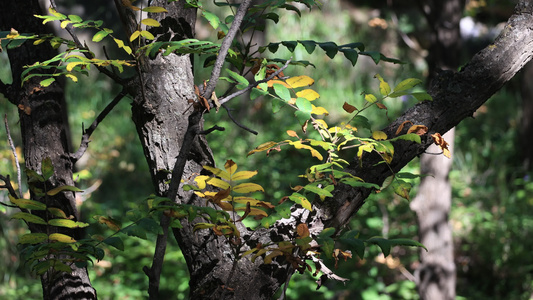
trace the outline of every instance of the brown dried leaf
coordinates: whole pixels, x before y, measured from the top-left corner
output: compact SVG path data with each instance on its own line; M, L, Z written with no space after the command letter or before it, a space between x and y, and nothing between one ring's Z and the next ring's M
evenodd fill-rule
M310 234L309 230L307 225L303 223L302 223L297 226L297 233L300 238L304 238L309 236Z
M403 129L406 124L412 124L410 125L414 124L410 121L404 121L404 122L400 124L395 134L395 135L399 135L402 131Z
M407 134L412 133L414 133L420 136L421 136L427 133L428 131L428 127L424 125L412 125L407 132Z
M357 108L355 106L351 105L346 102L344 102L343 107L343 108L346 112L351 113L357 110Z
M448 148L448 144L440 134L441 133L436 133L431 135L435 143L435 144L439 146L443 152L444 156L451 158L451 154Z

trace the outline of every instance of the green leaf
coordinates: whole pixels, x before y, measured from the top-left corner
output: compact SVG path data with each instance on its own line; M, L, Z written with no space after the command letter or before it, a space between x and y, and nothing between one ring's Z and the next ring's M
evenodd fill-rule
M334 58L338 51L338 46L333 42L325 42L323 43L318 43L319 47L323 49L326 53L326 55L332 59Z
M45 220L42 218L38 216L33 215L28 213L22 212L18 212L11 216L11 219L21 219L27 222L32 223L45 225L47 224Z
M202 15L210 24L213 28L213 29L217 29L220 25L220 19L215 14L208 12L204 10L203 12L202 10Z
M250 99L253 100L257 99L258 97L268 95L268 92L262 89L254 88L250 91Z
M128 236L132 236L140 238L146 240L147 238L146 232L142 227L135 225L131 225L133 226L125 227L123 230L123 232L127 234Z
M124 251L124 244L121 238L117 236L112 236L114 237L109 237L103 240L102 242L115 248L121 251Z
M335 246L335 242L333 239L329 238L327 238L319 240L319 244L321 245L321 249L324 251L325 257L331 257L333 253Z
M362 259L364 258L365 249L365 245L364 241L354 237L341 237L340 241L348 245L349 245L350 249L354 250L357 255Z
M357 51L352 49L339 49L352 64L354 67L357 62L359 56Z
M394 246L405 246L420 247L428 251L428 250L424 245L417 241L409 239L405 239L399 238L401 239L390 239L389 242Z
M413 186L409 183L405 181L401 180L398 179L393 182L392 185L394 192L401 197L407 200L410 200L410 196L409 193L412 187Z
M299 121L301 125L304 125L311 117L311 113L309 112L300 111L296 111L295 114L296 117Z
M43 87L47 87L55 81L55 78L52 77L41 81L40 84Z
M266 19L269 19L273 21L277 24L279 21L279 15L275 13L271 12L272 13L267 13L262 16Z
M408 90L412 88L417 85L422 83L422 80L414 78L410 78L406 79L396 85L393 91L396 92L398 92Z
M261 225L266 228L268 228L274 224L274 223L282 218L281 216L274 214L270 214L270 215L261 219Z
M418 101L422 101L426 100L431 101L433 100L432 96L425 92L415 92L417 93L412 93L410 94L418 100Z
M47 241L48 237L48 235L44 233L29 233L31 234L26 234L22 235L19 239L19 244L36 244L41 243Z
M68 15L68 17L71 21L75 22L79 22L78 23L83 21L82 18L76 15Z
M61 218L67 218L67 217L64 211L58 208L50 207L49 206L48 210L52 215Z
M403 140L415 142L419 144L421 143L421 139L420 136L414 133L410 133L408 134L404 134L390 140L391 141L399 140Z
M141 23L148 26L155 27L159 27L162 25L156 20L151 18L147 18L142 20L141 19Z
M59 193L59 192L66 191L78 192L82 192L83 190L73 186L63 185L65 186L60 186L53 189L47 192L47 195L52 196L53 196Z
M370 56L375 63L376 64L378 64L380 62L382 55L382 54L376 51L363 51L358 53L361 55L363 55Z
M300 194L295 192L290 197L289 195L289 199L296 203L301 205L304 208L310 210L308 211L312 211L312 206L308 199L304 196Z
M41 172L44 179L46 180L50 179L53 175L54 174L54 170L51 159L48 157L47 157L43 159L41 165Z
M150 40L154 40L155 38L152 33L149 32L145 30L142 30L140 34L141 36L145 37L145 38Z
M349 185L353 187L361 187L368 188L379 189L379 186L376 184L364 182L359 180L360 179L352 178L344 178L339 181L345 184Z
M99 42L108 35L110 33L105 30L100 30L102 31L99 31L93 36L92 41L95 42Z
M298 43L297 41L282 41L281 44L285 46L290 52L294 52L295 49Z
M359 115L358 115L354 117L351 123L356 127L359 128L359 127L371 130L371 125L369 121L366 117Z
M303 41L298 41L299 43L303 45L306 51L310 54L312 54L314 51L316 47L316 43L315 41L305 40Z
M328 191L326 189L320 188L318 186L311 184L309 184L303 187L306 190L321 196L332 197L334 196Z
M53 260L45 260L38 263L34 266L33 265L32 270L36 272L39 275L41 275L48 271L49 268L51 267L52 263Z
M268 50L273 53L274 53L278 50L279 46L280 43L270 43L268 46Z
M295 104L302 112L305 112L310 113L312 110L312 105L310 101L304 98L300 97L298 97Z
M325 238L330 237L335 233L336 229L333 227L330 227L323 229L319 235L318 234L318 238Z
M46 210L46 205L43 203L34 200L26 199L16 199L10 195L8 195L10 200L10 202L23 209L38 210Z
M275 92L278 97L287 102L289 102L291 99L290 90L289 92L288 88L281 84L275 83L273 86Z
M366 243L372 244L376 245L380 247L385 257L387 257L390 253L391 247L392 245L390 241L386 239L377 237L373 237L373 238L366 240Z
M296 7L292 5L288 4L284 4L278 7L283 8L284 8L288 10L293 11L297 13L299 17L301 17L301 13L299 9Z
M244 77L239 74L228 69L226 71L228 72L230 76L236 80L236 81L240 83L242 88L244 88L248 86L249 85L249 81Z

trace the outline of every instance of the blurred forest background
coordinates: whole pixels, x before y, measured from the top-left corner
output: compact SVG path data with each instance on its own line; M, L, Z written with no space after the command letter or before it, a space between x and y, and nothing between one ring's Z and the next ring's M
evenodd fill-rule
M530 299L533 294L533 196L532 104L533 67L526 67L522 73L478 110L471 119L464 120L457 128L451 178L453 199L451 221L454 236L458 299ZM343 56L330 59L320 50L310 55L302 48L295 49L294 60L310 60L316 67L290 67L284 73L306 73L315 79L315 88L321 95L320 104L330 111L330 123L342 120L341 106L345 101L356 106L364 101L360 95L364 91L377 91L377 81L373 77L377 72L392 84L410 77L425 79L428 74L428 25L416 1L396 0L324 0L322 10L306 11L300 19L294 12L283 12L278 24L268 23L264 37L257 37L259 44L289 40L333 41L337 43L362 42L367 48L407 62L401 65L382 63L376 66L370 58L361 56L355 68ZM132 121L129 102L123 100L99 127L93 136L88 152L77 164L77 183L86 192L80 193L78 201L87 222L91 223L87 234L110 234L89 217L93 215L108 215L125 222L125 212L138 204L152 192L149 175ZM246 158L246 153L263 142L280 139L288 128L298 130L290 111L284 110L272 115L269 103L242 98L229 103L236 118L260 133L255 136L235 126L223 111L206 115L206 128L215 124L226 128L226 132L215 132L207 136L219 165L230 158L248 170L259 169L258 181L266 190L265 198L282 198L291 186L298 184L296 175L304 172L305 161L309 156L294 150L285 150L267 157L256 155ZM397 246L386 259L376 246L368 248L364 261L355 257L339 264L338 275L351 279L348 283L328 282L318 290L311 274L294 275L287 292L287 299L418 299L413 273L418 264L418 249ZM95 263L90 275L100 299L145 299L148 282L140 267L151 264L154 237L144 240L132 237L125 240L127 251L121 252L113 248L106 249L105 260ZM41 285L38 278L29 273L18 255L17 237L27 229L20 221L9 220L15 209L0 208L0 299L37 299L41 297ZM351 228L360 230L363 237L417 238L416 218L408 203L388 190L371 196L351 224ZM467 1L461 25L463 43L461 61L466 62L480 49L490 43L512 12L515 1L491 0ZM81 124L89 124L117 91L108 79L95 75L76 83L66 82L73 147L77 147L81 134ZM162 276L161 293L168 299L186 299L188 294L188 269L176 242L168 247ZM119 27L111 1L81 1L65 0L56 2L72 13L87 19L102 19L109 28ZM374 111L366 114L378 130L416 102L412 99L387 99L388 113ZM0 131L0 169L16 178L15 163L3 127ZM0 95L0 113L6 114L15 144L21 146L17 109ZM198 39L217 39L205 20L198 18ZM0 79L10 83L10 71L6 53L0 53ZM195 57L195 73L207 78L210 70L202 69L204 57ZM415 173L419 172L419 161L414 161L406 168ZM276 57L288 58L292 55L280 47ZM1 191L0 201L8 202L6 193Z

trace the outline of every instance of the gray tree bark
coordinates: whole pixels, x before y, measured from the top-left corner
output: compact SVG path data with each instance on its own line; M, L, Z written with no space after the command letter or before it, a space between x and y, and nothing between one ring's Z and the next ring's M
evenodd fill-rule
M67 134L68 131L64 119L66 109L63 92L63 86L56 81L47 88L40 87L40 77L34 77L21 85L21 75L24 66L49 59L57 54L47 42L35 47L31 42L27 42L18 48L7 51L13 78L13 83L9 85L2 85L1 91L11 103L24 109L19 110L19 114L26 168L40 173L42 160L50 157L54 170L54 176L43 185L37 187L43 189L45 184L48 190L58 186L67 185L74 186L72 171L73 167L70 156ZM48 272L41 276L44 299L96 299L96 291L92 288L86 268L79 268L72 264L73 273L69 274L62 272L53 276ZM27 0L25 1L0 1L0 31L10 31L12 27L21 33L48 33L40 20L32 16L43 14L37 0ZM64 211L67 216L72 215L75 221L79 218L75 203L74 192L64 192L49 198L47 205L51 207L56 207ZM57 227L51 227L59 232L70 235L76 239L81 237L81 230L61 230ZM29 223L30 230L35 233L42 232L47 233L47 227ZM38 201L44 202L46 200L32 193L31 198ZM42 212L41 217L45 218Z
M191 143L184 177L201 172L201 165L212 164L212 155L201 135L191 141L185 138L186 129L190 127L187 99L194 98L191 60L186 56L171 55L143 61L140 66L140 80L130 82L128 91L134 98L132 110L133 116L152 176L155 192L163 196L167 194L169 176L183 143ZM393 137L399 125L406 121L427 126L430 134L447 132L465 118L469 116L528 62L533 54L533 13L533 4L529 1L520 1L506 28L494 44L477 54L468 65L459 72L443 72L436 77L429 91L435 101L417 104L382 131ZM234 260L232 248L225 239L218 237L208 230L193 231L194 222L202 221L198 218L190 223L183 221L183 228L174 232L186 259L191 276L190 285L190 297L194 299L269 299L294 271L289 262L281 258L268 265L263 264L260 257L253 263L248 256L240 260ZM371 190L340 185L334 192L335 197L317 205L311 213L298 207L294 208L291 219L281 221L270 228L260 230L253 235L240 224L242 243L254 248L259 241L263 244L290 239L298 222L302 221L307 223L312 233L316 233L325 227L334 227L340 231L364 203ZM165 28L178 38L192 36L196 11L183 8L183 1L171 2L156 0L152 5L166 7L169 12L151 16L169 24ZM365 154L361 163L354 159L347 170L368 182L381 184L391 173L388 167L378 163L382 159L377 155ZM396 173L411 160L424 152L432 142L428 136L423 136L421 144L404 141L395 142L395 156L390 166ZM198 199L180 190L176 202L203 205L205 201ZM45 130L47 124L58 119L49 114L38 116L31 117L48 118L42 122L31 123L33 130ZM63 278L65 298L77 298L76 290L69 288L69 279ZM191 119L197 131L201 131L201 118ZM81 279L88 292L92 290L88 279ZM63 158L63 152L50 154L59 161ZM20 25L20 21L12 20L9 24ZM67 161L62 161L65 168L71 168ZM0 10L1 14L19 10ZM35 167L41 161L36 159L31 166ZM61 137L61 129L55 134ZM124 18L126 25L132 23ZM30 17L18 20L28 21Z
M428 251L420 250L420 264L415 273L420 299L455 299L455 291L456 275L453 251L453 240L451 226L449 219L452 202L451 193L451 185L448 177L453 160L442 155L423 154L420 161L421 174L428 176L422 178L417 195L410 204L412 210L416 212L419 228L419 241L426 246ZM463 0L449 0L445 1L428 1L421 5L432 32L432 42L427 60L429 68L428 83L434 78L439 70L456 70L460 64L461 48L460 22L465 4ZM452 152L455 130L452 129L442 136L449 144ZM441 152L437 146L433 145L428 148L428 153L437 153Z

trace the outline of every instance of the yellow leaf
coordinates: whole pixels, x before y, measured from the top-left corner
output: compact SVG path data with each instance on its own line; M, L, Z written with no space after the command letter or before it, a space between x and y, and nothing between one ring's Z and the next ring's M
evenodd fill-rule
M315 91L311 89L305 89L296 93L296 96L304 98L310 101L312 101L320 97L320 95Z
M156 39L155 38L152 33L149 32L145 30L142 30L140 34L147 39L152 40Z
M272 263L272 259L277 256L283 255L283 252L279 250L276 249L266 256L264 260L264 264L270 264Z
M220 179L213 177L211 177L205 181L207 184L224 189L224 190L229 188L231 186L227 182Z
M387 135L382 131L374 131L372 134L373 139L378 140L385 140L387 139Z
M286 80L286 82L289 86L293 88L297 88L307 86L311 86L314 82L315 81L311 78L305 75L301 75L301 76L292 77Z
M237 168L237 164L233 161L230 159L231 160L227 160L224 166L226 170L226 171L230 176L235 172Z
M67 64L66 69L69 72L71 72L74 67L78 65L83 64L83 62L77 61L75 62L71 62Z
M255 149L248 152L247 156L248 156L257 152L261 152L269 149L277 145L277 143L272 141L270 141L265 143L264 143L255 148Z
M210 178L209 176L204 175L200 175L196 177L195 177L194 181L195 181L198 187L198 188L203 189L207 188L206 187L206 180ZM205 166L204 167L205 169Z
M141 20L141 23L146 25L149 26L155 27L159 27L162 25L156 20L151 18L148 18Z
M231 175L231 180L235 180L233 181L248 179L254 176L259 172L256 171L242 171L235 173L232 177Z
M65 29L68 24L72 22L69 20L64 20L66 21L62 21L60 24L60 27L63 29Z
M315 157L320 160L323 160L323 156L315 149L308 145L302 144L301 141L297 141L288 143L298 149L306 149L310 151L311 151L312 156Z
M165 8L161 7L153 6L148 6L150 7L143 8L142 11L154 13L157 13L168 12Z
M219 169L215 167L207 166L203 166L204 169L209 171L213 173L213 174L226 180L230 180L230 175L226 171Z
M123 46L123 48L128 54L132 54L132 52L131 47L127 46Z
M313 105L312 104L312 109L311 113L317 115L321 115L323 114L327 116L330 113L323 107L317 107Z
M78 79L75 75L71 74L65 74L65 77L69 78L74 82L78 82Z
M291 98L291 100L287 102L290 104L293 105L296 103L297 98Z
M262 186L254 183L242 183L238 185L234 187L233 186L233 191L239 193L249 193L259 191L265 192Z
M131 36L130 37L130 41L134 41L136 39L140 36L141 32L137 30L138 31L133 32Z
M329 128L328 127L327 123L323 120L321 119L317 119L312 122L315 122L321 127L325 129Z
M114 39L114 40L119 48L125 47L124 46L124 42L122 40L115 38Z
M49 240L64 243L75 243L76 241L76 240L69 236L64 234L58 233L53 233L49 235Z

